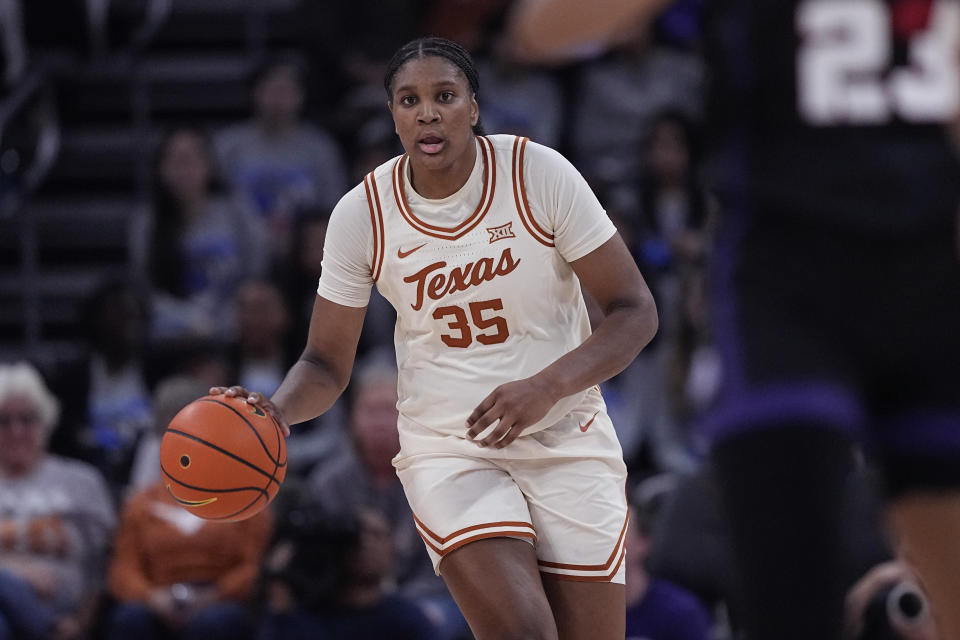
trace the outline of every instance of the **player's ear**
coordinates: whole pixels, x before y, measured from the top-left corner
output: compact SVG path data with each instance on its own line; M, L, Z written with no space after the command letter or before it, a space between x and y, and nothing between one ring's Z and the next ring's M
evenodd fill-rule
M471 97L471 126L475 126L479 120L479 106L474 93Z

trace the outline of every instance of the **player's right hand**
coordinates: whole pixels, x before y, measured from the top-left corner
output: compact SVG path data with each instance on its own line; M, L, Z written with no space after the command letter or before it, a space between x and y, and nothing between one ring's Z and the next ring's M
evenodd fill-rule
M209 395L224 395L232 397L237 397L264 410L272 416L280 427L285 436L290 436L290 428L288 423L284 417L281 409L276 405L264 394L257 392L251 392L239 385L235 385L228 387L211 387L209 391Z

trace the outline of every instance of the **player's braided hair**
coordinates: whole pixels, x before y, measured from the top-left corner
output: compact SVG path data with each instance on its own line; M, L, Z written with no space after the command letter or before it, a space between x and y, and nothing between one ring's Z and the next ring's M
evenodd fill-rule
M433 56L445 58L459 68L466 78L476 100L479 94L479 75L470 54L463 46L449 39L433 36L427 36L410 41L395 52L388 65L384 78L384 86L389 100L393 98L393 81L400 68L409 60ZM473 132L478 135L483 135L484 131L479 119L473 127Z

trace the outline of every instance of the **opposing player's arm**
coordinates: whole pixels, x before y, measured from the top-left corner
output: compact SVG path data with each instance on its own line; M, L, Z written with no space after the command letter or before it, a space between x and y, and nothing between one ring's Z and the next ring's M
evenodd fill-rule
M521 55L530 60L547 62L559 60L578 48L590 45L605 45L622 32L625 25L637 25L650 21L674 0L590 0L519 0L512 11L508 23L508 33Z
M353 307L337 304L318 295L312 313L307 344L298 361L291 367L280 386L272 398L272 402L279 408L288 424L294 424L314 418L329 409L348 384L367 307Z

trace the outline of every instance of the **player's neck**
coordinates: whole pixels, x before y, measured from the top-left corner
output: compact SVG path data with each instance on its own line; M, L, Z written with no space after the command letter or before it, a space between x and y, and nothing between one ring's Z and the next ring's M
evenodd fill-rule
M424 166L416 162L411 158L409 169L410 185L416 193L424 198L434 200L446 198L460 190L469 179L478 160L476 143L468 145L468 150L448 165L436 168Z

